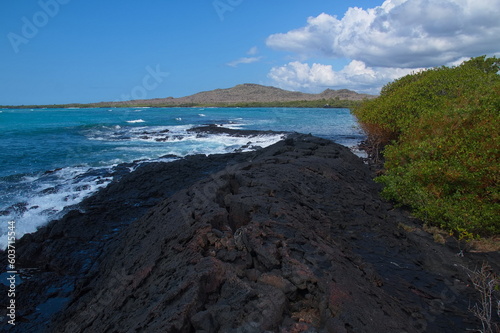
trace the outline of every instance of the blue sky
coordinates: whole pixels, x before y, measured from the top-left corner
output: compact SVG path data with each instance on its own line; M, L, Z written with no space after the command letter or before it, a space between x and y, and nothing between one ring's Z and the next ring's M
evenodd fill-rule
M4 0L0 6L0 105L81 103L142 98L181 97L201 91L229 87L242 83L255 83L308 92L319 92L327 88L336 89L349 88L360 92L377 93L382 85L412 71L435 66L456 64L469 57L483 55L500 55L500 0L389 0L385 1L291 0L213 0L183 1L150 0L146 1L116 0L99 1L55 0L26 1Z

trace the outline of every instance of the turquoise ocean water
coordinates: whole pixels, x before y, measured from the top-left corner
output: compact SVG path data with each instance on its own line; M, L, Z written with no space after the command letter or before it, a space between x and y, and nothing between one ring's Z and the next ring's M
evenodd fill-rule
M255 137L232 137L225 135L211 135L200 138L185 131L190 128L207 124L216 124L235 129L290 131L313 134L352 147L365 138L348 109L244 108L98 108L94 109L26 109L14 110L0 109L0 247L5 248L7 240L8 221L16 221L17 237L35 231L40 226L58 217L71 207L112 181L111 171L117 164L141 160L145 163L158 160L171 161L173 157L163 157L167 155L185 156L192 154L208 154L232 152L250 142L255 146L265 147L281 139L281 135L270 135Z

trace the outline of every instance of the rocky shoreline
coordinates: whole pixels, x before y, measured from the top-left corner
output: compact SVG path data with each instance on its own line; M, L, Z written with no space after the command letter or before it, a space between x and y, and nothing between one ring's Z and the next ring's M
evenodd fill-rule
M123 175L60 219L16 242L18 263L22 268L23 282L18 286L16 327L3 326L0 331L19 332L313 332L463 332L481 326L467 309L478 297L470 286L465 268L473 268L484 261L499 265L499 253L468 253L458 257L459 245L450 238L444 245L434 242L431 235L422 230L421 222L379 198L379 185L373 183L370 168L345 147L310 135L290 134L287 138L272 146L252 152L208 156L196 155L168 163L147 163ZM6 308L7 286L0 285L2 310ZM216 130L209 127L198 132Z

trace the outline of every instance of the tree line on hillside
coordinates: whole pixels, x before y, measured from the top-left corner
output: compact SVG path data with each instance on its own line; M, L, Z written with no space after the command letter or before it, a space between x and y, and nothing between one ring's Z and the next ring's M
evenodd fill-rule
M480 56L453 67L438 67L408 75L384 86L378 98L364 102L352 110L368 135L371 146L382 149L385 162L383 173L376 180L384 184L383 196L411 208L416 216L431 224L436 225L462 238L496 235L500 234L500 58Z

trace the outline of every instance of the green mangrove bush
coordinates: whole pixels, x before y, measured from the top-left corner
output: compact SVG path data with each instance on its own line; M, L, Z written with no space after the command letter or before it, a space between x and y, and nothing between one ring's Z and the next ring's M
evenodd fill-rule
M500 58L482 56L470 60L456 67L439 67L408 75L384 86L379 97L365 102L352 110L374 144L384 145L384 174L376 179L384 185L383 195L388 199L396 201L413 209L415 215L429 223L445 229L461 237L489 236L500 234Z

